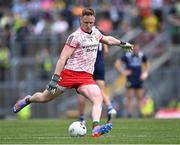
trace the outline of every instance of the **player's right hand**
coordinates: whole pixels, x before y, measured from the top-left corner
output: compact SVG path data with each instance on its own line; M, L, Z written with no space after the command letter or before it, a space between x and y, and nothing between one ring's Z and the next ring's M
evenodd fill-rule
M47 87L46 87L48 91L52 94L55 94L58 88L58 81L60 80L60 76L56 74L55 73L52 77L51 81L48 83Z

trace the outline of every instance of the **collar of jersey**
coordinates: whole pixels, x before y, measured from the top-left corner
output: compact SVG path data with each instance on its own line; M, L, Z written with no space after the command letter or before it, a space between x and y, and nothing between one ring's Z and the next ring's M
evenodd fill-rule
M82 27L79 28L85 33L90 34L92 33L92 29L91 32L87 32L82 29Z

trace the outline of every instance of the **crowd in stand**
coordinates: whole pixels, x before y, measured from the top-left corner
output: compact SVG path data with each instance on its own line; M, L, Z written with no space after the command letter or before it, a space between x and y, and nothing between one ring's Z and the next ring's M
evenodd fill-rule
M11 52L12 49L11 40L12 35L16 36L16 41L21 42L19 47L21 47L21 56L25 56L27 52L25 47L27 45L25 40L27 36L31 35L35 35L41 37L44 35L55 34L60 35L76 29L79 23L79 20L77 16L79 16L83 7L92 7L96 10L97 16L97 24L99 28L107 34L113 31L118 31L121 36L126 33L132 29L139 27L143 29L145 33L144 37L147 41L152 39L156 37L157 33L165 30L170 32L171 37L174 44L179 44L180 42L180 0L14 0L5 6L2 1L0 8L0 52L0 69L8 69L9 65L4 61L8 58L10 59L12 57ZM1 74L4 71L0 71Z

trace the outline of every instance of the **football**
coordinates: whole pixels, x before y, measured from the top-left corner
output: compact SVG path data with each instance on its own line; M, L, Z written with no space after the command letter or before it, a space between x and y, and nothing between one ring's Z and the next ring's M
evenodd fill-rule
M85 124L79 121L74 121L76 122L71 123L68 129L68 132L71 137L80 137L85 136L87 132L87 128L86 128Z

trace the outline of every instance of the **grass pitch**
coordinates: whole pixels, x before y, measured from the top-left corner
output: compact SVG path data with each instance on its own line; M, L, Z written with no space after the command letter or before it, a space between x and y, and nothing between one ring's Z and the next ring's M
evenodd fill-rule
M113 119L113 128L111 132L103 136L98 138L94 138L90 137L91 133L91 122L92 121L88 120L86 125L88 131L86 136L77 138L69 137L68 132L68 128L69 124L76 120L62 119L44 119L40 120L0 120L0 144L180 144L180 119L138 119Z

